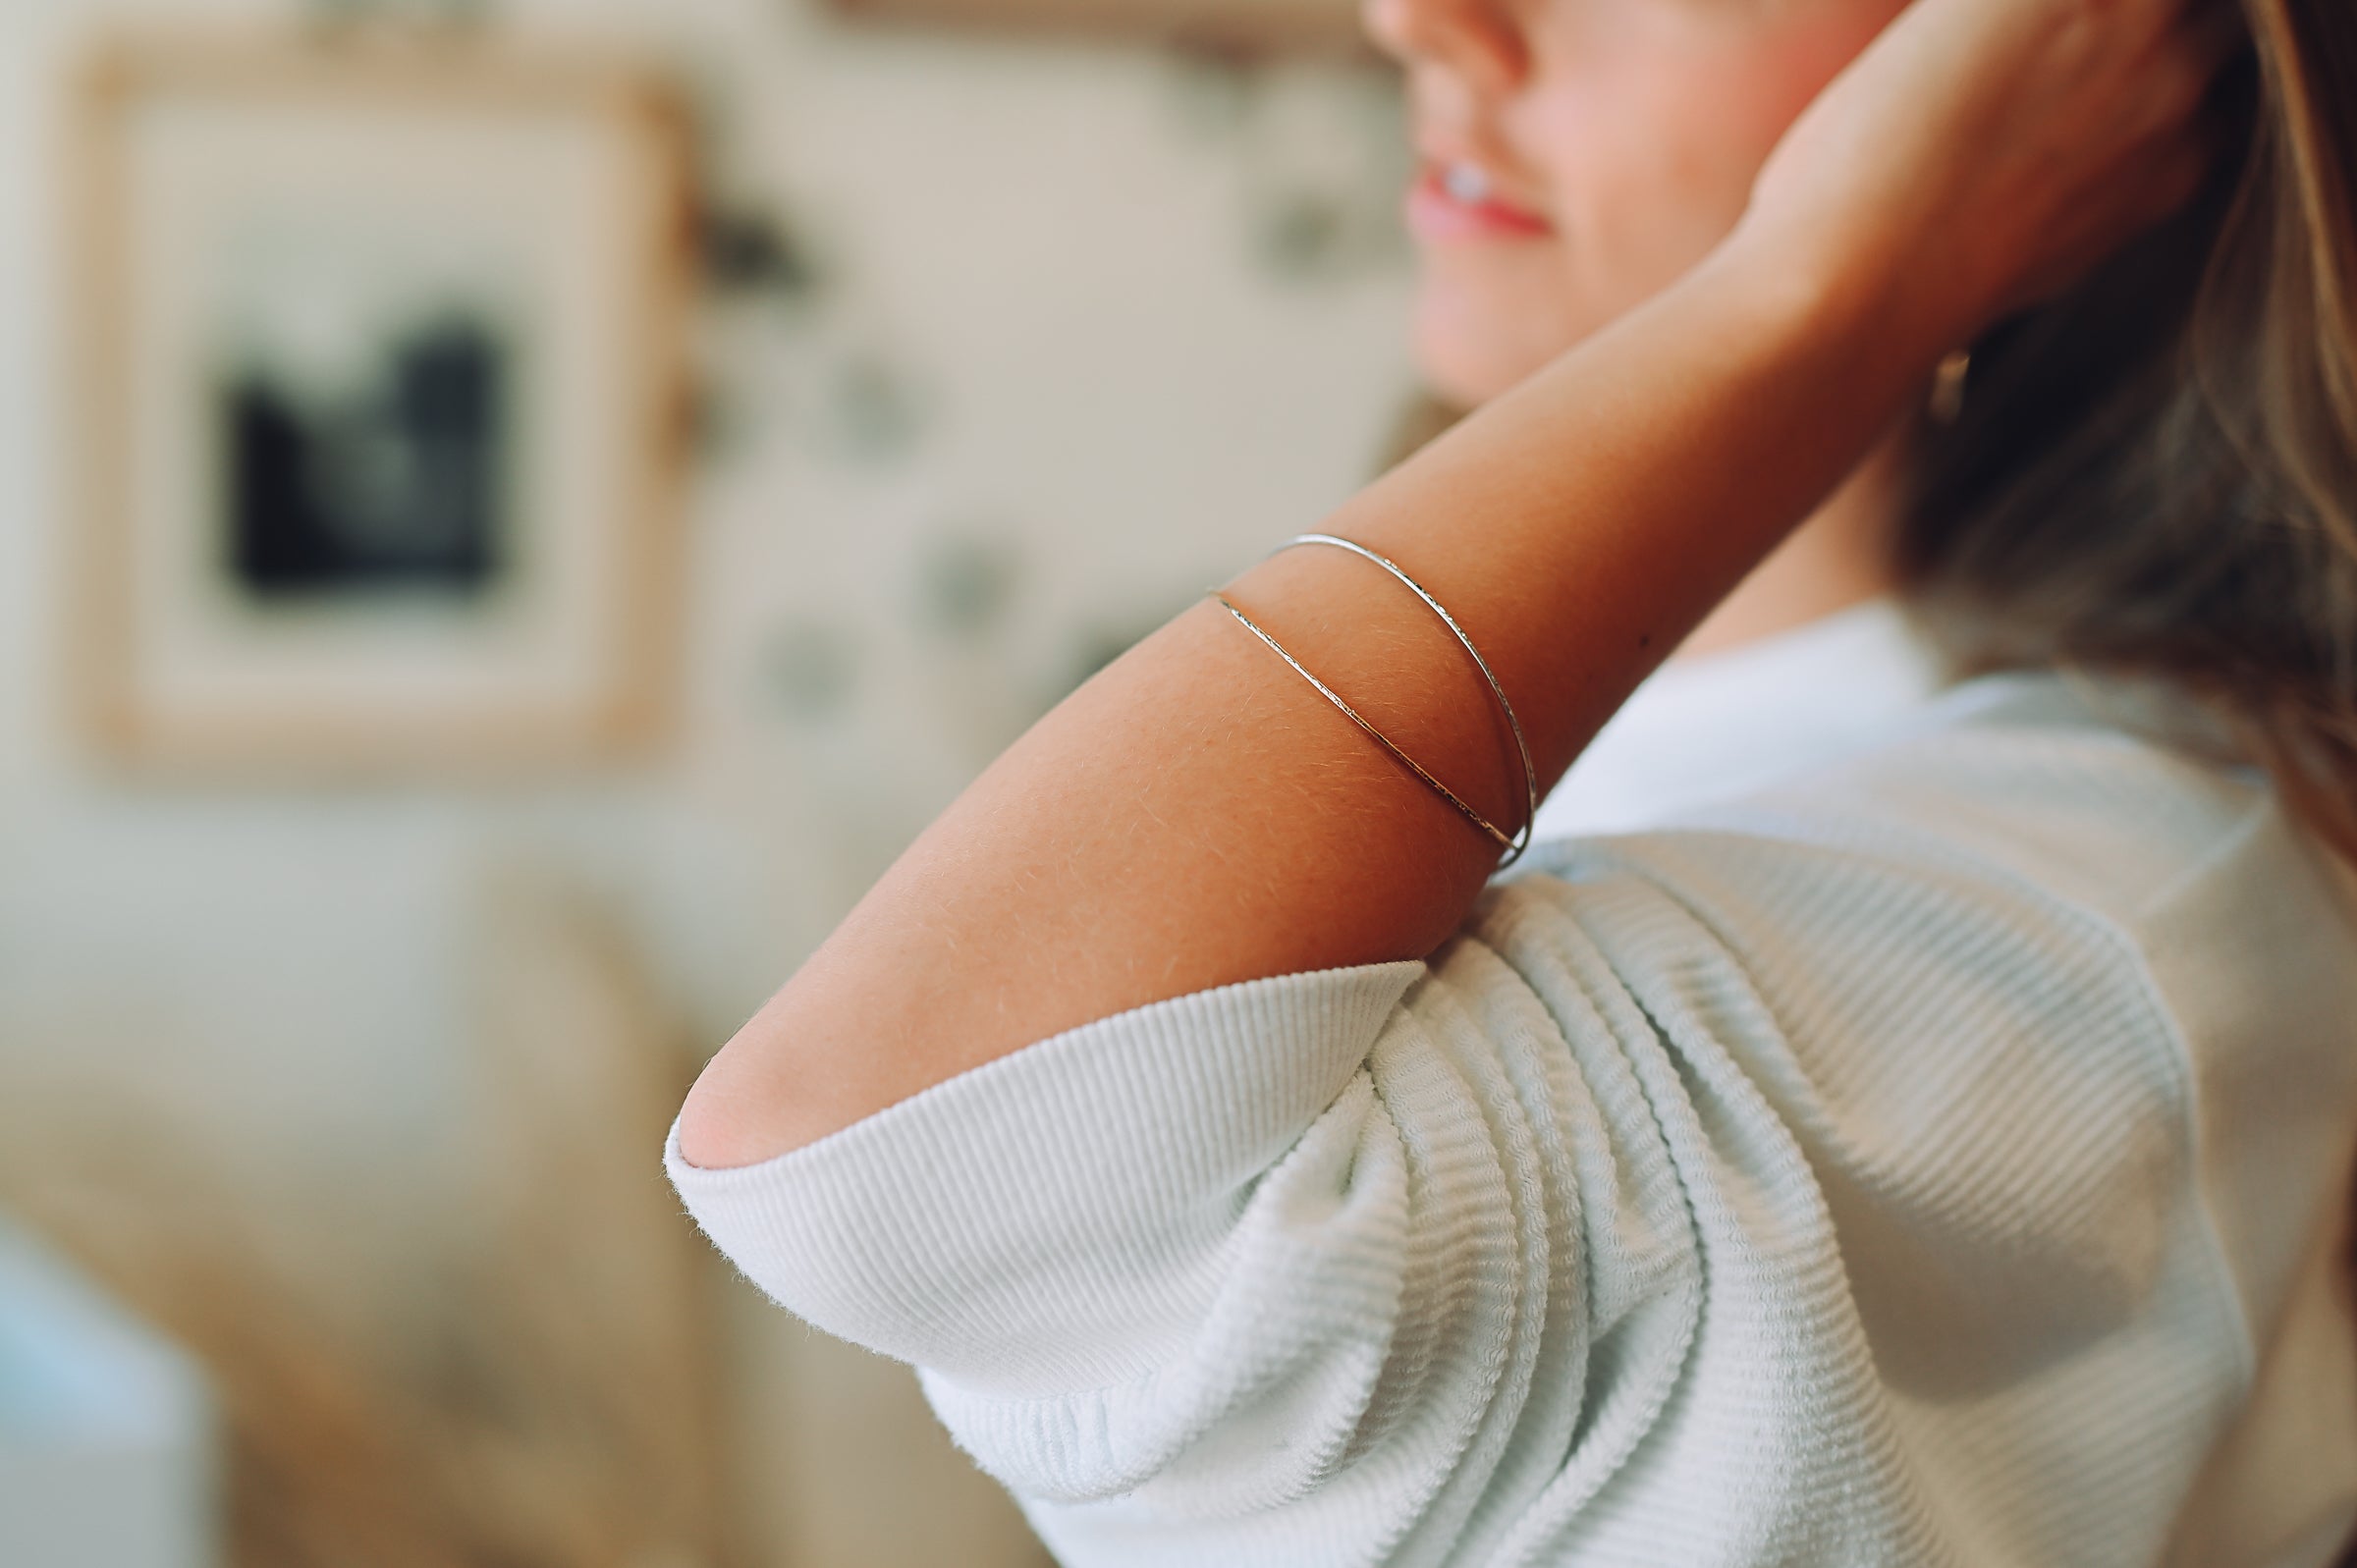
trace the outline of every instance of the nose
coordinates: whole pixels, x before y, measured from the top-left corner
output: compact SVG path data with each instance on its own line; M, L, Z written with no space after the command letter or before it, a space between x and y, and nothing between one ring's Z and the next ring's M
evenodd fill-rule
M1518 19L1498 0L1360 0L1362 26L1377 46L1408 67L1434 65L1463 77L1469 84L1484 92L1502 94L1521 83L1529 69L1528 45Z

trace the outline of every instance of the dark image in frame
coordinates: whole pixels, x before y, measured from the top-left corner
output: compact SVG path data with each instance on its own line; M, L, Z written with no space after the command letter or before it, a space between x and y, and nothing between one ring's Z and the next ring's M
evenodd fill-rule
M71 136L75 595L66 655L75 712L104 758L142 771L239 779L465 775L608 763L646 753L666 729L675 662L684 340L691 192L684 109L661 74L627 58L454 39L145 32L109 36L93 48L78 81Z

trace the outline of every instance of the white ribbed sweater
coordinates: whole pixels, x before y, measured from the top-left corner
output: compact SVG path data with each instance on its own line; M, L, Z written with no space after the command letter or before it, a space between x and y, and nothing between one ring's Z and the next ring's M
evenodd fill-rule
M1637 833L1547 840L1484 894L1458 936L1428 959L1278 976L1188 995L1089 1023L948 1082L807 1148L744 1169L666 1168L709 1237L775 1300L822 1328L918 1366L934 1409L1069 1565L2270 1565L2321 1564L2357 1515L2357 1336L2330 1271L2357 1137L2357 884L2290 827L2257 776L2198 764L2130 730L2118 689L2009 676L1958 685L1775 782Z

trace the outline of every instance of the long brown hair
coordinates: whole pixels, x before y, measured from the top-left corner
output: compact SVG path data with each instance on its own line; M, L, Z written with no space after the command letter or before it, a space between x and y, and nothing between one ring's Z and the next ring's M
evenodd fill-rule
M2220 81L2216 103L2229 142L2203 193L2057 299L2000 324L1973 346L1962 407L1951 423L1923 425L1896 542L1900 577L1920 621L1963 673L2032 665L2166 676L2216 712L2323 839L2357 861L2357 11L2344 0L2241 0L2252 46Z

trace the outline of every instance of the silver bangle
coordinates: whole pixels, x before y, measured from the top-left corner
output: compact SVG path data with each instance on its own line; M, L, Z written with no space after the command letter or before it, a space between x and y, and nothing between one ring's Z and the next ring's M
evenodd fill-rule
M1342 694L1310 673L1310 668L1289 653L1280 641L1261 629L1261 623L1235 607L1235 602L1214 586L1209 592L1246 629L1270 646L1303 680L1318 688L1318 693L1358 727L1374 737L1374 741L1433 788L1434 792L1451 804L1468 821L1488 835L1507 852L1507 858L1499 862L1499 869L1513 864L1527 844L1527 829L1520 842L1510 839L1488 818L1468 805L1461 795L1429 774L1425 766L1396 745L1391 735L1387 735L1342 698Z
M1431 593L1389 559L1350 540L1333 534L1313 532L1297 535L1268 553L1272 556L1298 544L1323 544L1342 548L1376 564L1402 582L1444 621L1488 683L1515 740L1525 779L1526 816L1518 831L1510 838L1378 730L1216 588L1208 590L1235 618L1362 729L1507 851L1496 869L1509 867L1530 845L1538 802L1536 773L1524 731L1499 680L1469 636Z

